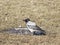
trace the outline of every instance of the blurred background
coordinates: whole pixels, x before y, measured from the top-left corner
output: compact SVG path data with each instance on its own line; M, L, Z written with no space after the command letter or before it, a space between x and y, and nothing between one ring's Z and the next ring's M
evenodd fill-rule
M55 33L51 35L56 35L60 37L60 0L0 0L0 30L2 30L12 28L18 27L20 24L22 27L26 27L26 25L22 20L26 18L30 18L32 22L33 21L36 22L37 25L46 31L53 33ZM60 39L58 38L57 38L55 39ZM54 45L56 45L55 42ZM57 45L59 44L58 42ZM44 39L43 37L42 39ZM48 38L48 40L49 40L49 39ZM33 42L34 42L34 41L33 40ZM32 45L33 45L33 44L32 43ZM39 45L40 45L40 44L39 43ZM52 45L53 45L53 44L52 43Z

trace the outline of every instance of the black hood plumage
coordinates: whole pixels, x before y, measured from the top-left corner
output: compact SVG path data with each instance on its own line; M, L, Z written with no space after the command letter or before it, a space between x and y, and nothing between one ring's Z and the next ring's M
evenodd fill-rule
M27 23L27 22L31 20L28 18L23 20L24 21Z

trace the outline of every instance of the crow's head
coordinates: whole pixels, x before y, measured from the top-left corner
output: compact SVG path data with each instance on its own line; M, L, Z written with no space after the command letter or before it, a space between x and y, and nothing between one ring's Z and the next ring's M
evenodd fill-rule
M28 18L27 18L22 21L25 21L26 23L31 20Z

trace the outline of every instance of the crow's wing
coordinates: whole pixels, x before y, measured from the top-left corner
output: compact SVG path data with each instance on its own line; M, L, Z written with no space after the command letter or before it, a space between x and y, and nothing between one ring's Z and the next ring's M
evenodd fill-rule
M47 33L45 31L36 25L37 26L28 25L28 28L33 30L37 30L33 32L35 33L33 34L39 35L37 34L41 35L45 35Z

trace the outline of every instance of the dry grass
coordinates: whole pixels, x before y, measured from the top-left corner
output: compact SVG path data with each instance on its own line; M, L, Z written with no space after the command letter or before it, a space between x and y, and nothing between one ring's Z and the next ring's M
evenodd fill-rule
M43 29L48 32L48 35L44 36L28 36L30 35L26 36L15 35L5 34L1 34L0 37L0 45L59 45L60 39L59 41L60 35L60 0L0 0L0 30L11 28L18 27L20 25L22 25L22 27L25 27L25 24L22 20L26 18L30 18L32 21L36 22L38 26L39 26Z
M0 34L0 45L60 45L60 37L56 35L56 36L52 35L48 36L50 35L42 36L34 36L30 35L32 36L28 35L17 35L5 34Z

